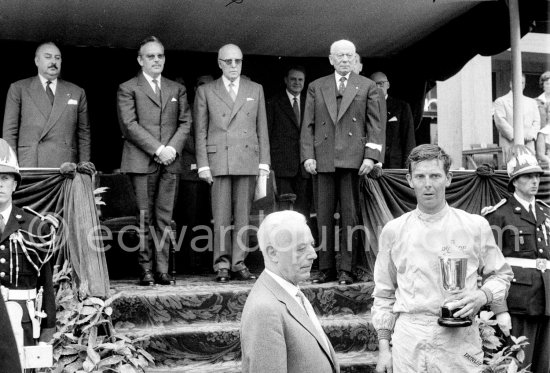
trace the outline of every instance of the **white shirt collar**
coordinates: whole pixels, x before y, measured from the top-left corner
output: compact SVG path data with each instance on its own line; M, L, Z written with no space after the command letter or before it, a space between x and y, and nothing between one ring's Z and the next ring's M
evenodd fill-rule
M286 89L285 90L285 91L291 103L292 106L295 98L297 99L299 105L300 103L300 95L295 96Z
M519 196L515 191L514 194L513 194L517 201L524 207L526 211L529 211L529 205L532 205L532 209L535 213L536 215L535 204L535 198L531 198L533 199L531 201L527 201Z
M153 79L156 79L159 87L162 91L161 82L161 75L160 75L156 78L154 78L142 71L143 74L146 79L150 85L154 92L155 90L155 84L153 83Z
M13 205L10 202L10 205L4 211L0 212L4 219L4 224L7 225L7 223L11 214Z
M345 75L341 75L335 71L335 76L336 86L338 87L340 83L340 79L342 76L346 78L346 80L344 82L344 86L347 86L347 84L349 80L351 72Z
M291 283L284 279L280 276L265 268L264 271L274 279L290 296L298 302L297 298L296 297L298 293L299 289L297 286Z
M240 82L240 76L233 81L234 88L233 88L236 94L238 93ZM228 89L229 91L229 84L232 82L228 79L223 75L222 76L222 80L227 91Z
M51 80L50 88L51 88L53 93L55 94L57 82L58 78ZM48 80L41 75L39 73L38 76L44 89L46 89L46 84Z

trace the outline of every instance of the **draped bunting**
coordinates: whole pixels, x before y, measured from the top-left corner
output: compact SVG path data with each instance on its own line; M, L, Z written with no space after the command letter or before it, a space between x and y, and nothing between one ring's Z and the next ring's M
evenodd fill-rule
M55 215L62 223L59 229L55 264L61 265L68 259L73 269L73 276L80 294L101 297L107 297L109 293L109 281L103 243L95 229L100 226L93 193L92 175L96 171L92 163L85 163L77 165L71 163L65 163L58 169L21 169L22 180L21 184L14 194L14 204L20 206L28 206L43 215L50 214Z
M361 213L366 232L364 236L364 252L361 256L359 266L369 274L373 272L376 255L378 251L378 239L384 225L389 221L400 216L416 207L416 198L413 190L408 184L406 177L407 170L386 170L377 169L361 182L362 197L361 202ZM453 178L450 185L446 190L446 200L450 206L461 209L474 214L480 214L483 207L494 205L504 198L510 197L507 187L509 178L505 171L494 171L490 166L481 166L475 171L452 171ZM550 202L550 172L546 171L542 177L537 198L546 203Z

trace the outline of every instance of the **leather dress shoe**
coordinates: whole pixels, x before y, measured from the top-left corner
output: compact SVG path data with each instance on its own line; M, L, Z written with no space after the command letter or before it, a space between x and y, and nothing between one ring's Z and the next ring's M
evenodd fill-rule
M150 286L154 285L154 279L153 275L151 271L145 271L142 275L140 279L140 285L145 286Z
M167 273L161 273L160 275L159 273L156 279L156 283L160 285L170 285L172 282L173 281L171 276Z
M221 283L225 283L229 282L230 278L228 269L222 268L217 271L216 277L216 281Z
M353 283L353 278L352 278L350 273L347 271L342 270L342 271L339 272L339 285L348 285Z
M330 282L336 280L336 274L334 270L322 270L313 278L312 279L312 283L320 284L323 283Z
M234 277L239 280L252 280L256 279L256 276L251 273L250 273L249 269L245 267L245 268L242 269L234 272Z

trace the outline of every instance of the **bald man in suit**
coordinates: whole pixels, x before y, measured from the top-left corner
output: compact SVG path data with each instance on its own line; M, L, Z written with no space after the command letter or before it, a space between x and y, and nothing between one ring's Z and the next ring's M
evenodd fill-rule
M83 89L71 83L58 78L61 70L61 53L54 43L48 42L40 45L37 49L35 55L35 62L38 72L37 76L18 81L11 85L7 94L3 126L3 137L16 152L21 167L58 167L65 162L72 162L76 163L90 160L91 139L87 108L87 99Z
M262 86L247 79L241 79L243 55L239 47L229 43L218 51L218 64L223 73L221 78L197 88L194 106L196 152L199 177L212 185L212 210L214 221L214 268L217 282L229 282L231 270L234 278L243 280L254 279L244 262L247 251L247 228L257 175L268 175L270 161L268 133L264 95Z
M312 264L317 255L313 246L314 240L304 216L294 211L287 210L269 214L261 224L257 234L260 248L264 259L265 269L249 294L242 313L240 334L242 355L242 373L268 372L273 373L332 373L339 372L339 367L334 350L317 317L309 301L298 287L300 283L309 278Z
M119 86L117 96L119 123L125 139L121 163L121 172L129 174L137 199L139 210L145 212L145 224L148 228L148 241L139 253L139 263L142 270L140 284L146 286L154 284L167 285L174 280L168 273L169 251L172 218L179 178L183 168L182 152L189 135L192 121L185 86L161 76L165 61L164 48L158 37L151 36L141 42L137 59L142 69L137 76Z

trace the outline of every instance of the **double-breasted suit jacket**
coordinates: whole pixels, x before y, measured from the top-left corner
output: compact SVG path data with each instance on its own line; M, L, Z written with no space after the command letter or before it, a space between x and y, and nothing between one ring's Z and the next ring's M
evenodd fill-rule
M307 175L303 169L300 158L300 143L301 121L298 121L294 112L286 91L283 91L270 99L267 104L267 117L269 132L270 149L271 159L271 166L277 177L293 177L303 170L304 176ZM300 95L300 115L303 119L305 104L305 94Z
M178 154L175 161L166 167L167 172L181 174L182 166L182 159L181 154L185 143L189 135L192 121L185 86L161 76L161 101L157 96L141 71L136 77L120 85L118 92L118 112L120 127L125 139L122 156L121 167L121 172L144 174L152 173L159 168L160 164L154 161L155 152L161 145L172 146Z
M414 125L412 113L409 105L404 101L388 96L386 101L387 109L386 136L386 145L383 165L386 168L405 168L407 158L411 151L416 145L414 129Z
M316 80L309 85L308 89L301 134L301 160L315 159L317 163L317 172L334 172L336 168L344 168L359 169L364 159L368 158L378 161L382 161L382 145L385 139L384 125L380 120L380 106L376 86L373 81L352 72L343 95L339 111L337 107L336 91L337 89L334 74Z
M306 313L294 299L268 274L263 272L254 285L246 301L241 320L241 330L242 368L244 373L266 372L305 373L331 373L340 371L333 348L327 337L328 348L321 340L326 336L321 336Z
M41 331L40 340L49 341L53 336L55 330L56 316L55 296L52 275L52 265L48 262L43 265L39 274L28 259L18 243L13 243L10 251L10 236L20 230L38 234L37 229L41 227L40 222L31 215L16 206L12 206L12 210L3 233L0 238L0 285L12 290L25 290L34 289L38 291L43 287L43 310L47 315L41 322ZM27 309L26 300L17 300L23 310L22 324L23 328L25 345L34 345L31 320ZM29 254L34 262L38 262L35 254ZM37 251L43 260L45 252ZM23 238L29 239L28 235ZM19 268L17 272L17 263Z
M240 85L235 102L233 102L223 83L222 77L214 81L198 87L196 95L194 111L195 119L195 143L198 168L209 167L213 176L242 175L259 175L259 164L270 164L269 142L263 89L261 85L244 79L240 79Z
M14 82L10 87L7 95L3 125L3 137L16 152L20 167L58 167L65 162L81 162L90 160L90 146L91 141L88 117L86 96L83 89L69 82L58 78L53 107L38 76Z

